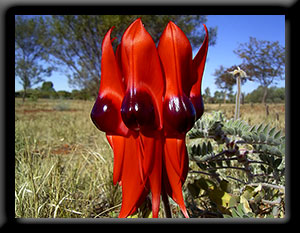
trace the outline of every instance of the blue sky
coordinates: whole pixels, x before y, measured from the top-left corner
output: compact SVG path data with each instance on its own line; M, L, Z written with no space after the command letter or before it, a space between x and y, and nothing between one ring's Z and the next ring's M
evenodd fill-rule
M285 15L209 15L207 18L207 26L210 27L218 26L217 40L215 46L210 46L208 50L207 60L202 83L202 90L209 86L212 95L217 89L214 83L216 77L212 75L221 64L225 67L230 67L233 65L242 63L242 60L232 51L237 48L240 43L244 43L249 41L249 36L254 37L258 40L278 41L283 46L285 46ZM242 92L248 93L251 92L259 86L259 83L248 81L242 86ZM285 85L285 81L281 81L275 86L284 87Z
M260 40L278 41L283 46L285 46L285 15L207 15L207 27L211 27L218 26L217 40L215 46L210 46L208 50L207 60L202 83L202 90L209 86L212 95L217 89L215 85L215 76L212 75L221 64L225 67L229 67L236 64L239 64L243 61L232 51L237 48L240 43L248 42L250 36ZM55 91L64 90L70 91L74 88L68 85L68 79L63 74L56 72L51 77L44 79L47 81L53 81ZM242 87L242 92L248 93L259 87L259 83L247 81ZM22 87L16 78L15 86L15 90L21 90ZM281 81L276 85L279 87L285 87L285 81ZM193 48L196 54L199 48ZM35 88L42 85L40 84L32 88ZM202 26L199 29L204 30Z

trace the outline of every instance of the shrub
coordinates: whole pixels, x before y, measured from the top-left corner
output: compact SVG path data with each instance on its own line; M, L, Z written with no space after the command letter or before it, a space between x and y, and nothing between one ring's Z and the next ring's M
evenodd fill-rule
M66 111L70 110L70 108L69 104L65 101L59 101L59 103L54 106L53 109L59 111Z

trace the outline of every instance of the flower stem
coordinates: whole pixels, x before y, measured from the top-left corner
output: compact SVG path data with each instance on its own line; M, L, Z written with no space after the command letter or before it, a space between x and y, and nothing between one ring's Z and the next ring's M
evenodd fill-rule
M239 119L240 111L240 98L241 86L240 88L241 84L241 78L239 74L236 78L237 82L237 88L236 101L235 112L235 116L234 118L235 120Z

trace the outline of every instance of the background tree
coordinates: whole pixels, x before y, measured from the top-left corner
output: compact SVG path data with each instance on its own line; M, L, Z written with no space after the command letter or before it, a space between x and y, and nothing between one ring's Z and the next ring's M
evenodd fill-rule
M284 102L285 100L285 88L280 88L273 87L269 88L272 90L272 95L269 96L272 96L272 102L276 103L280 102Z
M233 90L229 90L231 91L227 94L227 96L229 103L235 103L236 97L235 92L234 94Z
M67 91L61 90L59 91L57 91L57 97L61 99L70 99L71 97L71 93Z
M38 97L41 98L54 98L58 97L58 95L54 88L53 83L50 81L47 81L43 82L42 86L38 88L37 89L38 93Z
M45 28L41 26L41 21L37 18L30 18L26 16L17 16L15 19L15 76L18 77L20 82L23 87L23 93L22 97L25 102L26 93L27 89L31 88L32 86L41 82L45 76L50 76L53 69L53 67L46 64L41 61L48 61L48 55L46 52L44 45L48 45L48 40L45 36Z
M268 89L268 94L265 101L267 102L265 103L280 103L284 102L285 98L285 88L280 88L273 86L269 88ZM245 97L245 101L249 103L256 103L260 102L264 94L264 87L262 86L260 86L254 90L250 93L248 93Z
M205 103L210 103L211 101L211 97L212 99L210 89L208 86L204 91L203 96L202 94L203 100Z
M206 16L192 15L101 15L97 16L87 15L66 15L64 16L56 15L54 16L43 17L44 25L48 30L48 37L51 42L46 45L49 54L53 55L58 63L66 68L63 72L69 77L69 83L75 87L85 88L96 96L99 88L99 81L101 73L101 41L110 27L115 26L111 36L117 38L113 43L114 49L120 41L122 35L125 30L133 21L140 16L146 29L151 35L156 44L165 27L170 20L174 22L185 32L193 47L198 49L204 39L205 34L201 24L207 21ZM216 36L216 28L209 28L210 44L214 45Z
M226 97L230 98L229 97L227 93L232 93L233 89L233 86L236 85L236 80L235 78L230 72L236 69L236 67L241 67L243 70L245 66L246 65L242 64L240 65L234 65L228 68L226 68L222 65L217 69L215 71L213 75L217 78L215 78L215 83L217 87L225 92L226 93L222 96L224 97L223 102L226 103ZM241 80L241 84L243 85L247 80L248 79L252 81L251 77L249 77L246 79L242 79Z
M216 86L224 92L224 96L223 94L224 100L223 98L224 105L226 102L226 95L227 91L231 91L233 87L236 83L235 79L232 76L228 71L230 69L227 69L223 66L222 65L217 69L216 69L213 75L216 76L215 81Z
M241 43L238 48L234 51L239 57L243 59L244 66L240 68L246 71L247 74L261 85L264 89L264 93L262 99L262 103L265 103L269 86L277 80L284 80L285 64L285 48L280 45L278 41L273 42L269 41L261 40L257 40L256 38L250 37L249 42L245 43Z
M225 92L221 91L215 91L214 94L214 98L213 96L214 103L221 103L222 101L223 99L224 101Z
M44 81L41 87L41 91L55 92L55 90L53 86L53 83L50 81L46 81L45 83Z

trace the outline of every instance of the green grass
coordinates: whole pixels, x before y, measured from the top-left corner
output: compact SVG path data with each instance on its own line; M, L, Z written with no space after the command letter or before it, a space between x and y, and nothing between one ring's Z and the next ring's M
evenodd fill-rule
M42 100L32 101L28 100L23 104L21 99L16 99L15 106L15 218L70 218L117 217L121 206L121 189L118 185L114 186L112 182L113 170L113 153L103 133L96 129L90 118L90 112L93 105L93 101L61 100ZM254 106L246 105L241 105L241 114L243 119L254 124L263 120L283 129L285 125L284 120L284 105L270 105L270 115L266 118L264 106L254 104ZM233 113L234 105L205 105L207 111L221 109L229 118ZM279 115L279 121L275 119L277 111Z

